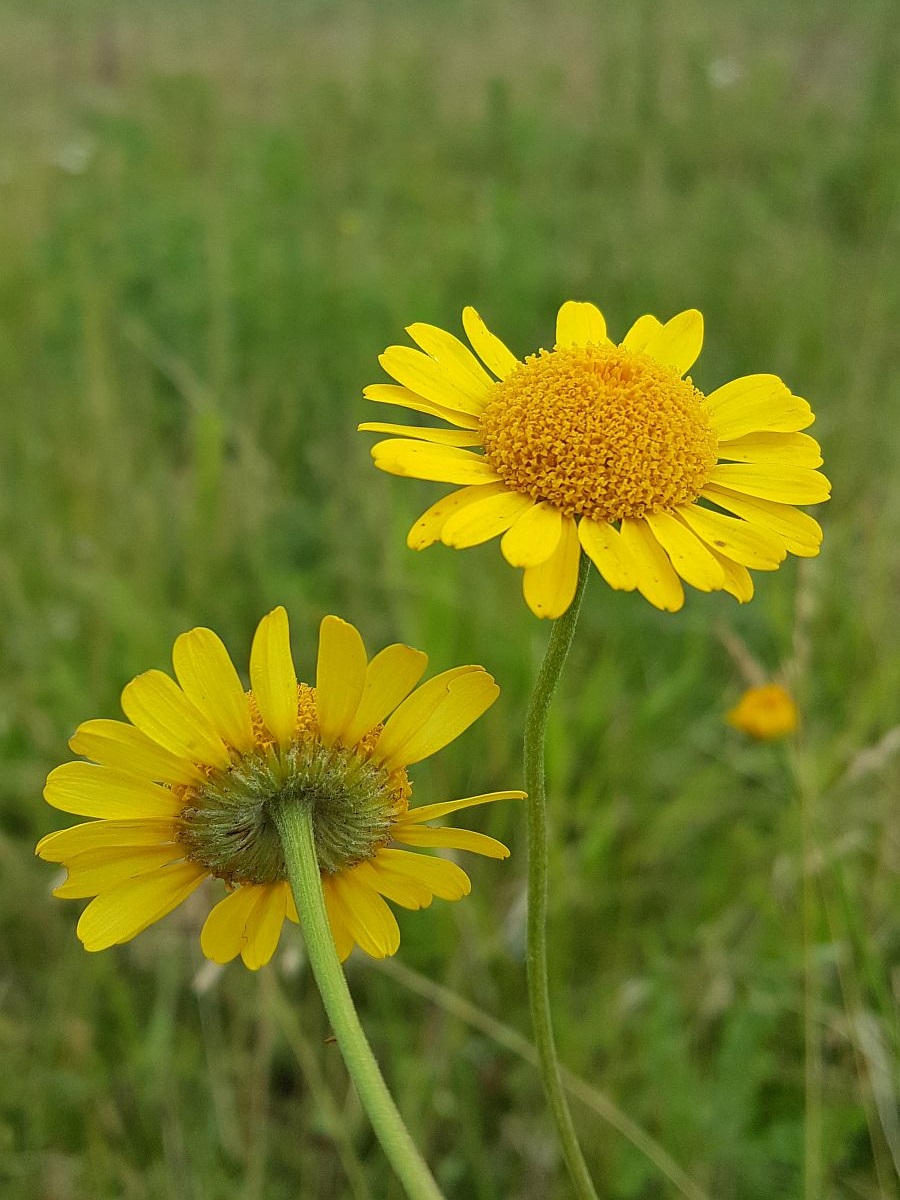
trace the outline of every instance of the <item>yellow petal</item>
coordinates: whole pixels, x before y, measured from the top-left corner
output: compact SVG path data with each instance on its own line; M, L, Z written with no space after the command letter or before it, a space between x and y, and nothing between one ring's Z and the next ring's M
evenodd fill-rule
M190 701L210 720L220 738L245 754L254 748L255 742L247 697L234 665L221 639L210 629L196 628L176 638L173 650L173 663L178 682Z
M211 723L169 676L159 670L152 670L140 675L126 686L121 697L122 708L129 720L149 737L171 753L195 762L226 769L231 765L231 758L224 744Z
M261 885L243 885L212 910L201 935L201 945L207 957L219 963L226 963L240 954L246 967L254 971L268 963L277 948L286 913L287 893L285 883ZM242 906L235 905L225 912L216 912L236 896L243 899ZM212 915L216 913L216 924L211 926Z
M681 312L667 322L649 338L643 351L662 364L673 367L681 375L685 374L695 362L701 352L703 341L703 318L700 312L692 309Z
M434 754L459 736L493 704L499 694L499 688L489 674L481 668L450 679L443 694L426 718L412 730L403 741L398 741L392 727L394 718L389 721L377 746L375 755L389 771L420 761ZM412 705L418 692L403 703ZM383 745L384 741L390 749L390 753ZM401 713L403 705L394 716Z
M525 568L538 566L548 560L559 546L563 532L563 518L560 511L545 501L535 503L530 500L530 505L518 518L501 540L501 550L507 562L512 566Z
M644 351L647 344L662 328L662 324L656 317L649 314L645 314L637 319L632 325L621 344L622 347L632 353L639 353Z
M450 409L477 415L483 410L486 394L473 384L470 388L459 388L458 375L450 373L427 355L409 347L401 346L390 346L378 359L384 370L399 383L432 403Z
M720 440L718 450L719 458L742 462L752 462L814 468L821 466L823 461L819 444L814 438L800 432L784 433L766 431L762 432L756 431L728 441Z
M579 562L581 551L576 524L572 517L563 517L560 539L555 550L545 562L525 569L523 577L523 592L526 602L533 613L540 618L555 619L562 615L571 605L577 586Z
M106 847L87 850L75 856L65 864L68 872L67 880L54 889L53 895L59 898L81 898L105 892L129 879L133 879L184 858L184 846L171 842L170 844L123 847Z
M121 721L98 719L85 722L78 727L68 744L74 752L104 765L120 769L161 783L188 784L202 783L206 776L190 761L164 749L134 726Z
M427 847L436 847L463 850L496 859L504 859L509 857L509 849L501 842L480 832L446 827L432 828L420 825L401 824L392 829L392 837L395 841L408 845Z
M505 491L499 494L479 500L460 509L446 520L441 531L441 540L447 545L457 549L466 548L482 543L506 531L521 514L532 507L533 501L528 497L515 492Z
M406 331L422 350L439 364L456 387L465 394L473 394L484 397L496 386L495 382L487 373L481 364L463 343L449 332L425 323L416 323L407 327Z
M286 914L287 902L287 884L281 882L272 884L258 886L259 895L248 919L246 929L247 937L241 953L244 964L249 970L256 970L267 964L277 948Z
M413 411L431 415L463 429L472 430L479 428L480 421L479 416L468 412L463 412L444 406L431 403L408 388L392 384L372 384L363 389L363 396L372 402L395 405Z
M643 519L625 518L621 523L622 549L634 566L639 591L653 606L666 611L678 611L684 604L684 592L680 581L668 558Z
M712 550L724 555L745 566L760 570L775 570L786 556L786 549L781 539L767 530L752 526L746 522L693 505L679 506L676 510L678 515Z
M449 517L465 506L475 503L490 496L507 494L507 487L501 482L468 486L443 497L423 513L411 528L407 537L407 544L410 549L421 550L439 541L443 527Z
M411 910L418 910L430 906L433 896L431 889L416 876L392 869L390 860L386 857L387 851L380 849L373 858L360 863L352 869L353 876L358 881L363 883L393 902Z
M223 965L231 961L241 953L248 940L247 925L264 885L243 885L228 894L211 909L202 928L200 940L203 953L210 960Z
M454 447L444 447L403 439L388 439L378 443L371 448L371 453L376 466L387 473L430 481L463 484L486 483L499 480L499 476L484 457L467 450Z
M566 301L558 311L556 326L556 348L568 346L584 346L590 343L603 344L608 342L605 319L600 311L594 304L586 302Z
M655 514L647 514L644 518L651 531L666 553L680 577L692 586L702 591L712 591L720 589L724 582L724 573L720 564L709 550L689 528L669 514L662 512Z
M352 871L337 874L331 877L332 895L337 904L339 915L348 933L361 948L372 957L378 959L393 955L399 947L400 934L396 919L384 900L369 886L355 879Z
M735 379L710 393L702 402L702 407L711 426L722 440L734 439L758 431L797 432L813 423L814 416L807 401L792 394L780 378L771 374L756 374Z
M48 777L43 794L48 804L62 811L84 816L105 819L170 819L179 815L183 806L182 801L169 789L119 770L84 762L68 762L54 769Z
M367 667L363 694L355 716L345 732L346 745L353 745L378 724L404 700L424 673L428 660L427 654L397 642L376 654Z
M456 864L448 860L409 852L393 848L378 850L377 856L369 861L376 881L371 885L390 898L394 899L387 887L396 886L399 881L407 881L427 890L429 904L432 896L451 901L460 899L471 892L471 882L465 872ZM414 907L406 903L405 907Z
M355 944L354 939L348 930L342 912L339 899L333 884L333 877L323 875L322 884L326 910L332 934L339 959L342 963L349 956Z
M769 530L779 537L790 552L803 557L811 557L818 554L823 535L820 525L808 514L789 505L740 495L715 485L709 485L700 493L703 497L748 521L751 525Z
M347 727L353 719L362 697L366 679L367 655L361 636L355 627L335 616L323 617L320 627L316 682L316 707L321 740L329 747L341 739Z
M519 361L499 338L489 331L482 319L474 308L467 306L462 313L463 326L470 343L477 354L493 374L502 380L519 365Z
M709 482L720 484L744 494L786 504L814 504L826 501L830 497L831 486L827 478L817 471L801 467L773 466L754 464L736 464L726 463L717 465L710 474Z
M373 754L376 761L384 761L394 756L406 742L410 740L434 713L447 696L450 683L456 679L467 674L483 672L483 668L476 665L463 665L438 674L418 688L402 702L386 723Z
M45 835L37 845L34 853L45 861L60 862L89 850L114 847L128 847L173 842L178 826L174 820L146 819L109 820L94 820Z
M614 589L632 591L637 585L637 571L623 544L620 533L608 522L582 518L578 527L579 539L583 549L591 559L606 582Z
M482 445L484 441L479 431L438 429L380 422L364 422L357 426L358 431L385 433L430 443L459 447L470 447Z
M253 694L266 727L283 749L290 745L296 731L298 704L298 685L290 645L288 615L280 605L260 621L253 640L250 659L250 675Z
M163 918L192 893L207 875L205 869L192 862L179 862L125 882L98 896L87 906L77 925L77 933L86 950L94 952L128 941L150 925Z
M724 578L722 588L733 596L741 603L745 603L752 599L754 592L754 584L751 576L746 567L715 551L711 550L723 568Z
M295 924L299 924L299 915L297 911L295 901L289 884L286 881L284 885L285 890L286 908L286 913L287 919Z
M526 793L518 790L508 790L477 795L452 801L435 803L410 809L403 817L403 826L424 823L470 807L477 806L502 800L526 798Z

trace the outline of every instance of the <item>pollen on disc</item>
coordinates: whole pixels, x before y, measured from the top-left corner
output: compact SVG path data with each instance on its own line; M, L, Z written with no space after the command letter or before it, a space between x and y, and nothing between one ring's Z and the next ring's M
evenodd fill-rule
M647 356L610 346L566 347L529 357L496 387L480 421L486 457L510 489L548 502L565 514L607 520L635 517L695 500L717 461L717 439L700 406L702 395L689 380Z

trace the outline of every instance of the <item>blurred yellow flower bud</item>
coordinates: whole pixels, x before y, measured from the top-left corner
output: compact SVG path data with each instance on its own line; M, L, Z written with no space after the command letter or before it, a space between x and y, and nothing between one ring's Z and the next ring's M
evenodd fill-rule
M737 705L727 715L727 723L758 740L770 740L786 736L796 730L799 718L796 703L788 690L780 684L768 684L749 688L743 694Z

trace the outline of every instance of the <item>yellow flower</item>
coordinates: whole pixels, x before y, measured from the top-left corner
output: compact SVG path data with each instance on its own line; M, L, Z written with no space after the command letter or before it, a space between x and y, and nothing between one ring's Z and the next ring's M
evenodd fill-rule
M501 552L512 566L524 568L523 592L530 609L540 617L557 618L569 607L575 593L580 553L584 549L610 587L637 591L658 608L676 612L684 602L683 581L702 591L726 590L743 603L754 595L749 569L775 570L789 552L802 556L817 555L823 533L814 519L792 506L827 500L831 485L816 469L822 461L816 440L800 432L815 420L809 405L772 374L739 377L706 396L685 375L701 352L704 319L695 309L682 312L664 324L651 315L640 316L618 346L607 337L605 319L593 304L568 301L558 311L555 348L518 360L470 307L463 310L463 328L478 358L453 335L427 324L412 324L407 331L420 348L389 346L379 361L396 383L366 387L365 397L442 419L455 429L366 422L359 429L394 435L371 449L376 466L389 473L463 486L428 509L408 533L409 548L422 549L439 540L459 549L502 535Z
M798 712L794 699L786 688L779 684L768 684L747 689L736 706L727 715L727 720L730 725L759 740L770 740L783 737L795 731L798 725Z
M76 930L86 949L95 952L128 940L173 910L208 877L224 880L229 892L210 912L200 937L208 958L224 964L239 955L251 970L266 964L275 951L285 917L298 921L281 848L269 811L273 801L310 805L327 911L339 955L344 960L356 943L373 958L395 954L399 944L398 924L383 896L408 909L426 908L434 897L455 901L470 892L470 878L451 860L407 852L399 846L459 848L499 859L509 856L506 846L484 834L426 824L455 810L525 794L509 790L410 809L411 786L406 768L438 751L466 730L496 700L500 689L482 667L470 665L444 671L416 689L428 656L403 644L392 644L369 660L358 630L333 615L321 623L315 687L297 682L290 646L287 613L280 606L260 621L249 656L251 691L246 693L224 645L213 631L200 627L177 637L172 654L176 680L156 669L140 675L123 689L122 707L130 723L96 719L80 725L70 742L72 750L93 761L68 762L51 772L43 795L54 808L96 819L44 837L36 849L39 857L66 865L69 877L54 893L65 898L95 897L82 914Z

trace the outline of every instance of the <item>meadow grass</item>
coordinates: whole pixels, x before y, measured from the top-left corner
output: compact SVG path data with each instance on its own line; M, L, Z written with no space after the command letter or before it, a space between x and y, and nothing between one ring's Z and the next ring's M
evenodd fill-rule
M500 0L174 3L7 1L0 8L0 740L0 988L0 1189L17 1200L391 1198L400 1195L348 1086L293 930L267 972L204 965L197 940L206 894L127 946L88 958L73 936L79 905L52 900L53 869L31 858L35 838L62 823L39 796L79 720L118 715L118 692L136 672L167 665L173 636L198 623L218 629L241 664L258 616L279 602L290 610L299 672L309 679L317 621L332 610L361 626L371 651L397 638L427 649L433 669L482 661L502 683L501 701L463 740L415 775L420 800L518 785L525 700L549 630L529 614L497 549L406 551L405 530L441 489L376 474L356 421L378 418L360 388L381 378L375 355L415 319L457 329L461 306L472 302L518 353L550 343L557 304L570 297L596 300L619 336L638 313L702 309L708 341L693 378L707 390L743 372L775 371L812 402L833 488L822 556L760 577L752 605L693 592L677 617L593 580L550 728L552 970L560 1056L604 1101L573 1109L601 1197L647 1200L684 1194L641 1147L601 1117L612 1106L658 1141L700 1194L727 1200L897 1197L898 781L900 461L897 10L886 0L785 6L769 0L624 5ZM472 818L514 849L509 863L474 863L472 898L401 918L401 971L350 959L350 986L401 1107L448 1196L492 1200L569 1195L524 1048L524 810L511 802ZM804 712L792 746L750 744L722 721L744 684L735 646L791 678Z

